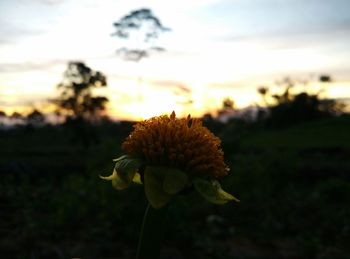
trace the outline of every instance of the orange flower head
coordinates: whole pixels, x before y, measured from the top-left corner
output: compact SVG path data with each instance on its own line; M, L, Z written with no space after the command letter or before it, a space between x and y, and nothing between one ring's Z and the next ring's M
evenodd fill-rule
M192 119L190 115L186 118L176 118L175 111L169 116L165 115L151 118L143 121L136 124L132 133L130 134L122 145L123 149L128 155L138 157L145 161L147 165L156 166L166 166L181 169L191 176L199 176L215 178L219 178L228 174L228 167L224 164L223 153L220 147L221 140L203 126L201 120L197 119Z

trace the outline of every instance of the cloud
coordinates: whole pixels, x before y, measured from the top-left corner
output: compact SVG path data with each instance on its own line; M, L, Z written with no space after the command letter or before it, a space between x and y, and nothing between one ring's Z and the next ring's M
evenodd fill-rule
M61 4L64 0L19 0L17 1L0 1L0 9L2 10L2 14L0 17L0 44L13 44L22 39L47 33L52 27L59 17L64 11Z
M15 108L19 106L29 106L38 103L42 103L48 100L48 96L46 95L38 93L34 95L22 94L11 95L11 96L4 94L0 94L0 106L8 108Z
M61 4L66 0L34 0L37 2L41 4L52 6L55 5Z
M26 72L36 70L49 70L58 65L67 64L68 60L48 60L50 61L36 62L38 63L33 62L15 63L0 63L0 72L5 73L9 73Z
M268 32L262 32L255 34L238 34L234 33L219 37L213 38L212 40L229 43L258 42L268 49L286 49L304 47L323 45L334 42L350 42L350 20L334 24L314 26L310 27L306 26L302 28L294 28L294 27Z
M164 87L173 88L178 92L185 93L187 94L191 92L191 91L190 87L189 87L184 84L180 82L168 80L149 80L149 82L153 85L157 87Z
M36 36L45 33L45 30L31 28L21 27L6 21L1 21L0 19L0 44L13 44L18 40L22 38L25 38L29 36Z

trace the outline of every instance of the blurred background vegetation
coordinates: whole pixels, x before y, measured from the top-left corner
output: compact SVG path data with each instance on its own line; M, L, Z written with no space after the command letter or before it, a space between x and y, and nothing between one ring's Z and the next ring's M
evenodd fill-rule
M265 107L255 107L255 115L250 111L236 114L233 100L224 100L222 109L214 116L208 114L203 117L204 124L221 138L226 160L232 171L222 182L226 190L240 198L241 203L222 206L210 205L193 194L178 198L171 204L164 248L162 252L163 258L346 258L350 253L348 245L350 241L350 185L349 181L350 169L350 115L341 111L342 105L333 100L323 100L306 92L289 94L290 84L281 95L270 94L267 89L257 89L263 98L276 100ZM110 174L113 167L112 159L122 154L120 147L123 140L130 132L134 123L130 121L113 122L94 110L95 101L87 104L86 100L94 100L92 96L79 98L81 90L72 95L72 104L66 105L67 96L55 100L59 107L72 110L62 123L53 125L45 122L45 115L35 110L25 118L26 122L0 131L0 170L1 174L0 198L1 202L0 241L1 253L4 258L133 258L139 230L146 203L142 187L138 186L124 191L115 191L108 182L100 180L98 176Z

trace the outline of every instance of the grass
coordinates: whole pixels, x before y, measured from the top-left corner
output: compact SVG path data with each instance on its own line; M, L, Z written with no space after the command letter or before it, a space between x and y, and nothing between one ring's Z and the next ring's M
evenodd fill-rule
M241 203L219 207L208 204L194 194L177 198L170 207L163 258L177 257L182 258L310 258L314 257L333 258L344 258L349 255L350 229L349 220L350 187L349 183L350 167L348 156L350 151L349 130L349 116L310 122L281 130L239 129L226 125L215 133L222 136L226 159L232 173L223 181L223 188L241 199ZM138 233L146 203L142 187L136 186L128 190L119 192L114 190L109 183L98 179L99 174L109 175L113 167L112 159L121 154L120 144L130 131L131 127L114 126L101 126L97 131L100 142L87 148L70 142L72 132L64 128L20 129L8 132L0 132L0 209L1 213L0 232L1 255L5 258L134 258Z
M242 139L242 148L291 148L296 149L319 148L342 148L346 149L350 148L350 118L347 116L337 118L332 118L320 121L315 121L303 123L286 129L278 130L268 130L257 133L255 132L250 136Z

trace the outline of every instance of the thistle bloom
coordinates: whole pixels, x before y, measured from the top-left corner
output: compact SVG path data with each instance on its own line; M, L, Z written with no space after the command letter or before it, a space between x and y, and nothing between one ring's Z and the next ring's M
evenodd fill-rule
M140 122L134 126L134 131L130 134L122 145L123 150L127 154L115 160L116 162L115 170L111 176L102 178L107 180L111 180L114 187L118 189L123 189L128 187L131 182L144 183L146 195L151 205L155 208L159 208L168 203L172 196L184 189L194 187L201 195L209 201L218 204L223 204L230 200L237 200L236 198L222 190L217 179L227 175L229 170L224 161L223 156L223 152L220 148L220 139L210 132L206 127L202 126L202 122L197 119L193 119L189 116L186 118L176 118L175 112L171 113L170 117L165 115L153 118Z
M201 121L197 119L193 119L189 116L185 119L176 119L174 111L170 117L166 116L154 117L148 120L143 121L136 125L134 130L122 145L123 150L130 156L140 157L149 165L171 167L177 168L192 176L207 176L217 178L227 175L228 169L223 160L223 152L219 147L221 141L202 125Z

